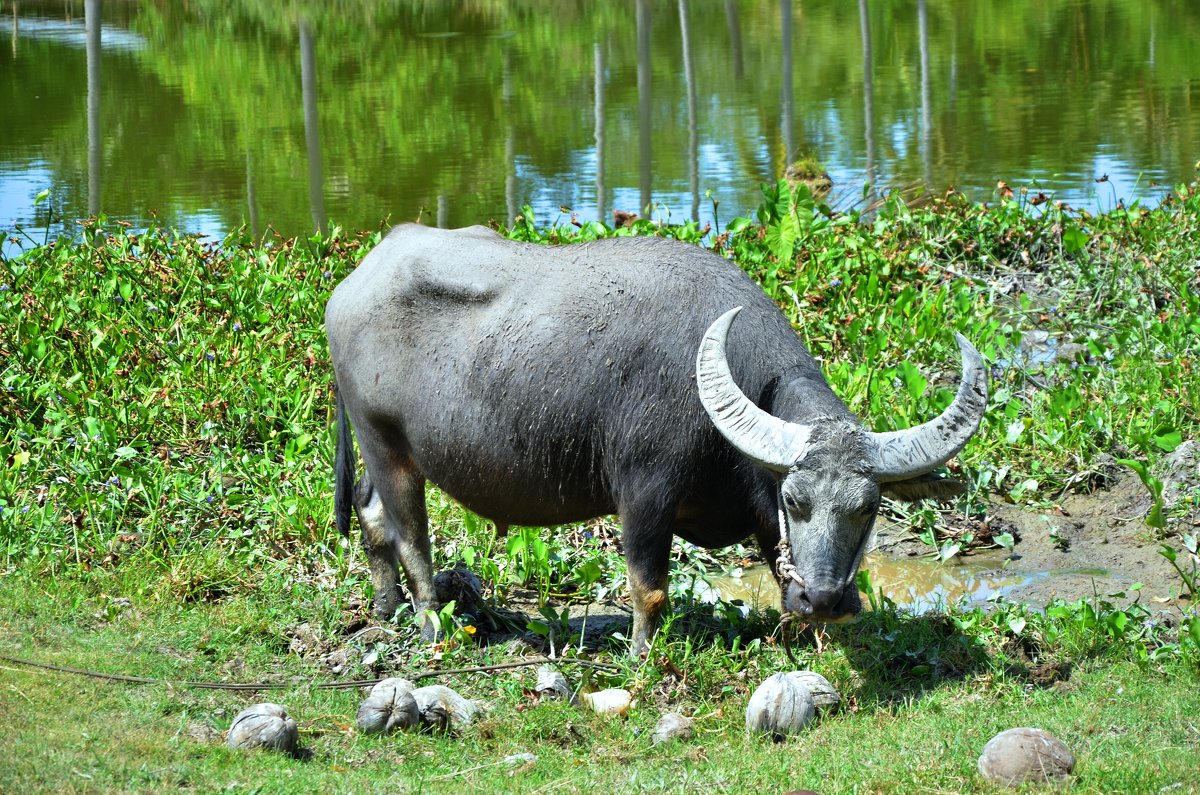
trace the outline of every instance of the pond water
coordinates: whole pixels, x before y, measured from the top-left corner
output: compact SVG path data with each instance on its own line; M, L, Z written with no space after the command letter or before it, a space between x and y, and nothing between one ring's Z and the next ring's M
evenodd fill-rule
M862 567L870 571L872 584L902 609L917 612L963 603L968 605L981 604L1041 576L1049 576L1048 572L1034 575L1006 571L1003 567L1003 555L994 555L943 563L931 558L896 558L876 552L867 555ZM740 600L749 606L780 609L780 591L773 575L765 564L749 566L735 575L710 575L707 584L697 584L697 592L703 597L710 592L728 601Z
M724 222L757 208L760 183L774 180L798 157L816 156L835 181L831 203L844 208L864 201L864 183L883 190L922 183L937 191L954 186L981 200L991 196L998 180L1045 191L1074 205L1103 210L1121 198L1153 204L1171 184L1192 179L1200 150L1200 4L1189 0L628 0L618 2L461 0L270 2L263 0L105 0L0 2L0 230L23 226L33 237L77 229L76 219L100 212L140 227L153 215L180 230L220 235L244 225L257 236L270 228L291 236L334 223L356 230L415 218L446 226L508 220L530 203L539 221L601 218L654 205L654 216Z

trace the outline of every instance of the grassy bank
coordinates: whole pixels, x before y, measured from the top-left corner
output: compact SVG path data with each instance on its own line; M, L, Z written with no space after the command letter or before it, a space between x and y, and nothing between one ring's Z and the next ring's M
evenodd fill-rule
M0 260L0 653L110 671L176 679L325 679L484 664L530 653L510 644L480 645L488 616L445 616L449 642L423 647L403 622L364 641L370 583L357 548L332 529L330 368L320 319L328 293L379 239L379 234L216 244L159 230L137 233L90 224L81 241L36 245ZM444 682L494 706L480 730L458 740L432 737L365 738L350 730L358 694L296 687L272 696L299 716L311 761L234 756L211 740L248 700L242 695L105 684L5 667L0 712L13 730L0 739L0 790L154 791L164 787L461 791L466 785L513 791L793 789L843 792L986 789L972 770L981 744L1002 727L1035 724L1059 733L1080 755L1080 791L1151 791L1180 782L1194 787L1200 619L1165 622L1150 609L1105 595L1036 613L1017 605L912 617L887 606L799 651L806 664L828 675L849 701L846 710L780 747L742 737L748 693L769 673L790 668L773 634L776 617L695 601L686 573L737 563L742 549L713 557L690 549L678 555L673 623L644 665L624 661L620 639L571 647L575 656L615 663L613 673L563 666L575 685L629 687L640 700L629 721L604 721L563 705L530 703L531 674L463 675ZM881 432L920 422L948 405L958 364L950 330L972 339L992 366L992 394L984 426L953 466L973 487L955 515L978 516L988 496L1048 506L1066 489L1095 489L1132 465L1153 491L1161 458L1197 433L1200 380L1192 370L1200 352L1200 190L1190 186L1159 208L1087 216L1028 195L1000 196L988 207L950 196L919 209L888 202L869 218L824 212L801 191L768 189L756 218L735 219L705 238L757 278L791 318L850 407ZM464 559L490 585L491 609L517 606L534 616L533 640L554 636L559 651L577 629L548 610L623 596L624 568L610 520L551 531L517 530L492 554L491 526L431 490L429 501L440 568ZM703 229L537 223L526 215L507 234L550 244L613 234L666 234L699 242ZM939 555L996 542L972 524L927 509L906 518ZM1149 517L1146 536L1179 548L1195 514L1195 493ZM647 733L665 708L699 717L697 740L650 750ZM491 764L525 750L540 756L528 770Z

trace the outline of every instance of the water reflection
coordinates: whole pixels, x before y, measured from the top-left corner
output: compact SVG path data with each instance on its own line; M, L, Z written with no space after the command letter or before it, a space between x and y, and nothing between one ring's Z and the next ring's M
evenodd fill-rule
M306 18L299 21L299 39L305 139L308 167L308 183L313 225L315 229L325 233L328 227L326 217L324 195L324 184L317 99L317 72L312 30Z
M865 155L865 181L873 186L877 183L875 163L874 115L873 108L873 67L870 24L867 0L859 0L858 4L862 55L863 87L863 120Z
M649 0L637 0L636 8L637 61L638 129L639 151L639 178L640 200L638 212L645 212L652 204L652 115L653 106L651 60L651 13Z
M1031 581L1031 576L1007 572L999 568L1000 560L943 562L924 558L891 558L878 552L867 555L864 567L870 571L873 584L903 609L918 612L962 602L977 604ZM766 565L757 565L744 569L739 576L715 576L708 578L708 584L697 583L696 591L701 597L718 595L727 601L741 600L747 605L780 609L780 594L775 579Z
M937 191L951 184L986 199L1000 178L1016 186L1033 182L1073 203L1105 209L1119 197L1162 195L1148 184L1187 181L1200 154L1199 63L1192 52L1200 30L1200 6L1180 0L1005 0L991 4L810 0L656 0L547 7L531 0L493 3L297 3L283 7L254 0L195 0L186 4L87 0L81 4L30 0L0 9L0 30L12 43L0 50L0 164L0 227L37 226L32 197L49 186L65 232L75 231L74 219L99 211L138 224L155 212L169 224L218 235L241 224L295 234L336 222L355 229L423 216L447 227L513 218L526 201L545 222L567 205L583 220L665 205L674 216L714 220L698 198L711 189L727 217L755 210L760 182L776 179L793 160L815 154L843 191L830 199L843 205L859 200L864 181L881 189L923 180Z
M699 222L699 194L697 108L696 89L692 55L689 23L688 0L679 0L679 22L681 34L687 110L689 187L691 196L690 218Z
M101 206L101 159L102 155L101 106L101 58L102 30L101 26L102 0L85 0L86 61L87 65L87 152L88 174L87 211L89 215L99 214Z
M593 44L594 50L594 112L595 128L594 132L595 152L595 185L597 212L598 219L606 219L605 206L605 102L605 71L604 50L599 42Z

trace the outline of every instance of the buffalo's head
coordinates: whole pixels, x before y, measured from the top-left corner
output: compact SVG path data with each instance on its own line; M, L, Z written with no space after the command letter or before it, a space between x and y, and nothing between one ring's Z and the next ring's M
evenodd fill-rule
M956 335L963 361L963 375L955 400L938 418L914 428L888 433L870 433L848 412L835 416L808 417L804 423L787 421L762 410L743 394L732 378L726 359L726 337L739 307L724 314L706 331L697 356L697 380L700 398L718 430L741 454L778 477L781 544L775 572L781 581L783 609L811 620L833 620L857 613L862 608L854 577L871 536L882 492L905 500L949 496L962 490L957 482L931 474L961 450L980 424L987 401L986 372L978 352L963 336Z

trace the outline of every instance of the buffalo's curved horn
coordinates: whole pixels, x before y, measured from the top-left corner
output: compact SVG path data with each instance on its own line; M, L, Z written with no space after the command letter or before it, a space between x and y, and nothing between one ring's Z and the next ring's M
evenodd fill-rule
M810 426L786 422L761 409L746 397L734 381L726 359L726 339L731 323L742 307L737 307L727 312L710 325L701 342L696 359L696 376L700 399L717 429L734 447L753 462L771 471L786 472L804 454L811 431Z
M980 354L962 335L955 333L963 363L962 378L954 401L939 417L915 427L899 431L871 434L875 449L873 471L880 482L905 480L925 474L941 466L958 453L978 428L983 417L987 401L987 380L986 371Z

